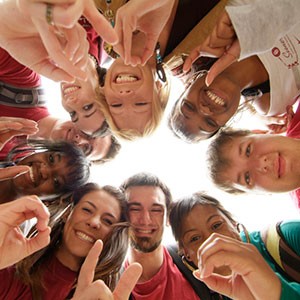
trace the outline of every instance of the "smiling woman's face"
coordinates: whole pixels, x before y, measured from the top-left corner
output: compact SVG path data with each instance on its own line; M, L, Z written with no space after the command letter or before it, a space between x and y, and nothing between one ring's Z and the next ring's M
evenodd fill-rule
M121 209L118 200L103 190L95 190L84 195L75 207L66 222L64 227L62 244L57 253L57 256L62 263L74 270L78 270L83 259L87 254L97 239L103 240L112 230L113 225L119 221L121 216Z
M96 103L96 89L98 86L98 76L95 69L93 76L89 76L87 81L77 80L73 83L61 83L61 90L62 104L64 108L70 115L71 119L74 123L78 129L89 135L93 134L95 132L100 128L103 123L105 119L103 114Z
M184 131L188 134L201 138L204 135L210 135L227 123L236 112L240 101L240 87L223 75L219 75L208 88L205 84L205 76L198 78L189 88L180 101L177 102L172 118L175 126L173 127L184 127Z
M153 100L155 93L158 93L150 66L140 66L134 67L125 65L121 58L115 60L108 70L106 76L104 90L106 100L109 110L114 122L119 129L127 130L131 129L142 133L147 123L151 120L153 111L152 112Z

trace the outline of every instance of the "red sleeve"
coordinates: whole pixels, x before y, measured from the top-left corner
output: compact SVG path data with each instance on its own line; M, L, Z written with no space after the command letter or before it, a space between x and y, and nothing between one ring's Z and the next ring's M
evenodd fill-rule
M300 138L300 100L298 100L298 106L295 114L292 120L289 125L287 130L287 134L285 134L289 137Z
M85 17L82 16L79 20L79 23L83 26L87 33L87 38L90 46L89 51L89 53L95 57L100 65L104 62L107 57L107 55L105 51L103 51L103 42L102 40L92 26Z
M28 88L32 87L36 87L41 85L41 79L40 75L33 71L29 68L23 65L10 56L8 52L1 48L0 49L0 80L4 82L15 86Z

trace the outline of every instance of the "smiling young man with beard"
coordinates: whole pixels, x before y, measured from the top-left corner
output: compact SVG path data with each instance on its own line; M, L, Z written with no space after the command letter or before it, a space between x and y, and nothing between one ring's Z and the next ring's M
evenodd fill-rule
M126 263L126 267L133 262L137 262L141 264L143 268L142 274L132 293L132 299L144 299L151 300L166 299L170 300L174 299L199 299L189 282L185 278L174 263L167 249L162 244L162 240L164 229L166 225L172 199L171 193L167 186L154 175L146 173L139 173L129 178L122 184L122 188L124 189L128 205L128 216L131 224L130 231L130 246L128 260Z

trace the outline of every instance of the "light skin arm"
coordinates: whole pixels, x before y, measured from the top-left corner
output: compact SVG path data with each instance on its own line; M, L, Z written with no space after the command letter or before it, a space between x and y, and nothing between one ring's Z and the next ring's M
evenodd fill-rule
M16 136L23 135L29 135L37 133L38 130L37 123L34 121L22 118L2 117L0 117L0 150L2 149L6 142L7 142L12 138Z
M49 217L49 213L46 207L37 196L25 196L27 197L22 197L14 201L3 204L0 205L0 268L1 269L5 268L17 262L48 245L50 241L50 228L48 227ZM38 234L31 238L25 238L18 226L25 221L33 218L37 218L37 226Z
M129 297L131 292L140 276L142 272L142 268L139 264L135 263L130 266L126 270L122 275L113 293L107 286L106 286L102 280L93 281L94 275L94 271L97 264L98 259L103 247L103 244L101 240L97 240L89 252L82 266L79 274L77 287L74 296L71 300L127 300Z
M55 26L49 25L46 20L46 2L35 0L6 0L0 4L0 15L1 19L0 34L0 46L6 49L16 60L42 75L56 81L72 81L76 77L85 79L86 75L84 71L86 65L88 61L88 51L89 47L86 37L86 32L77 22L80 16L84 15L102 38L114 44L117 40L116 34L108 22L97 10L93 0L63 0L65 1L51 0L47 1L47 3L53 4L52 15Z
M117 33L119 41L117 45L113 47L120 55L124 59L125 63L133 65L142 64L144 65L153 54L159 36L167 22L171 14L175 1L176 0L155 0L151 1L145 0L131 0L121 7L117 12L115 29ZM132 38L135 31L137 30L144 33L146 37L146 41L143 53L140 57L132 55Z
M213 234L198 248L198 265L199 269L193 274L210 288L233 299L253 299L260 300L275 299L280 299L281 291L281 283L279 279L258 251L256 247L251 244L244 243L231 238L217 234ZM214 268L224 266L228 266L232 271L231 276L222 276L213 272Z

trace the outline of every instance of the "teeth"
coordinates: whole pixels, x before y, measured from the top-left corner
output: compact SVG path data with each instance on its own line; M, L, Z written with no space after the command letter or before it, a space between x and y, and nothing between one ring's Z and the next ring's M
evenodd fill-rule
M214 94L214 93L210 91L206 91L207 96L213 101L217 104L220 105L224 106L225 105L225 101L220 97Z
M146 234L151 234L152 232L152 230L145 230L139 229L137 230L139 233Z
M74 87L69 87L65 89L64 90L64 94L66 95L71 93L79 89L80 88L76 87L72 86Z
M94 239L87 235L82 232L77 231L76 234L79 238L85 241L87 241L91 243L94 243L95 241Z
M29 174L32 181L34 184L35 181L33 173L33 171L32 166L29 171Z
M121 74L117 76L116 79L116 83L120 83L133 82L137 81L138 79L137 77L133 75Z

